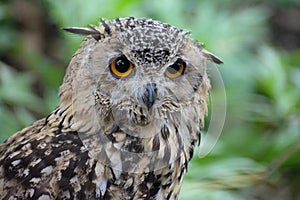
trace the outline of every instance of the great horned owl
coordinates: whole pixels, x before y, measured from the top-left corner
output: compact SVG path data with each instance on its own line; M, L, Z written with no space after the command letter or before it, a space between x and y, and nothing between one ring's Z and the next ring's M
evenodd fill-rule
M206 61L210 60L216 63L222 63L217 57L207 51L197 42L189 38L189 33L167 24L150 19L119 18L111 21L102 21L101 25L87 28L68 28L67 31L79 34L88 35L71 60L59 93L60 101L57 107L49 116L18 132L4 142L0 147L0 199L154 199L178 199L183 175L192 156L194 147L200 143L200 133L207 108L207 101L210 84L206 71Z

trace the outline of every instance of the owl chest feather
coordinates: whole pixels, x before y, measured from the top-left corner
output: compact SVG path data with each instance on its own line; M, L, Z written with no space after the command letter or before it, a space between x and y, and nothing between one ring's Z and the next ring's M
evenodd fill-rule
M184 120L182 113L171 114L167 119L162 122L156 122L148 127L139 128L137 132L144 137L134 137L138 134L127 133L118 127L111 135L111 143L103 151L102 156L99 160L109 159L105 162L110 164L112 172L111 180L116 180L116 185L112 188L124 188L123 184L128 185L128 180L135 179L133 188L129 187L137 199L177 199L184 172L187 170L187 166L192 156L194 146L199 144L200 136L200 114L193 111L195 115L194 121ZM191 114L193 112L189 111L187 113ZM124 174L126 174L124 179Z
M193 147L198 139L194 139L190 144L185 144L180 137L180 133L175 128L174 132L171 132L166 124L161 129L160 133L153 137L141 139L130 136L118 144L118 140L117 137L124 139L124 136L116 135L114 140L115 144L113 145L116 149L113 150L108 148L105 149L108 159L104 165L108 167L105 169L109 171L108 175L107 194L117 199L127 196L128 198L141 199L177 199L179 193L183 175L187 168L187 165L193 153ZM99 159L98 165L103 165L103 159ZM120 187L122 192L120 193L116 193L113 191L120 191ZM119 134L124 134L119 131Z
M113 142L110 145L115 147L118 151L131 151L133 155L124 155L115 153L107 148L104 150L108 160L92 157L88 147L86 148L77 132L60 126L67 117L63 117L60 121L52 120L51 118L42 120L32 128L25 129L12 138L6 143L7 151L1 154L1 163L0 177L5 179L5 183L1 186L2 191L6 191L6 193L0 193L1 198L18 197L23 197L35 199L42 197L50 199L177 199L183 175L192 154L192 148L187 148L183 151L179 151L177 146L170 143L178 143L180 133L173 132L167 127L171 125L165 124L162 128L158 137L150 138L140 141L131 136L124 138L120 129L115 129ZM125 141L123 146L113 145L121 141ZM172 158L175 150L178 155ZM11 145L14 140L20 141ZM98 156L104 156L104 152Z

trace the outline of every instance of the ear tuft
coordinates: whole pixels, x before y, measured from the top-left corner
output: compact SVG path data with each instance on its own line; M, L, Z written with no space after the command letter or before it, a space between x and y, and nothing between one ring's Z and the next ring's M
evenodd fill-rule
M91 26L88 28L77 27L63 28L64 32L65 31L76 34L83 35L91 35L93 38L97 40L101 39L101 33L93 27Z
M68 28L63 28L63 30L64 30L71 33L83 35L91 35L98 34L100 33L96 30L89 28L75 27L72 27Z
M223 64L223 61L219 58L213 54L208 51L204 49L203 48L202 52L204 56L205 57L209 60L212 61L217 64Z

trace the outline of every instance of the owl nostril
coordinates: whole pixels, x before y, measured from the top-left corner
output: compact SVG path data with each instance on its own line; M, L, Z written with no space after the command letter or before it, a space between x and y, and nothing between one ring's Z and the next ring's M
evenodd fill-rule
M144 94L143 92L142 100L147 107L149 111L151 109L156 99L157 91L156 84L152 83L148 83L146 86Z

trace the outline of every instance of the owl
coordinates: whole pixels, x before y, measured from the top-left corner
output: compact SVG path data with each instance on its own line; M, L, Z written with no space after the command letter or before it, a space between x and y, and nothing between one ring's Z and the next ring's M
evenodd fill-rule
M223 63L220 59L204 49L200 43L189 38L189 33L168 24L150 19L128 17L130 18L119 18L109 21L102 20L100 26L91 26L87 28L65 28L70 32L87 36L81 46L73 56L67 69L59 94L59 104L51 114L16 133L5 141L0 147L0 199L36 199L40 200L61 199L130 199L173 200L178 199L183 178L193 154L194 147L199 145L201 132L206 114L210 83L206 70L206 62L211 61L218 64Z

